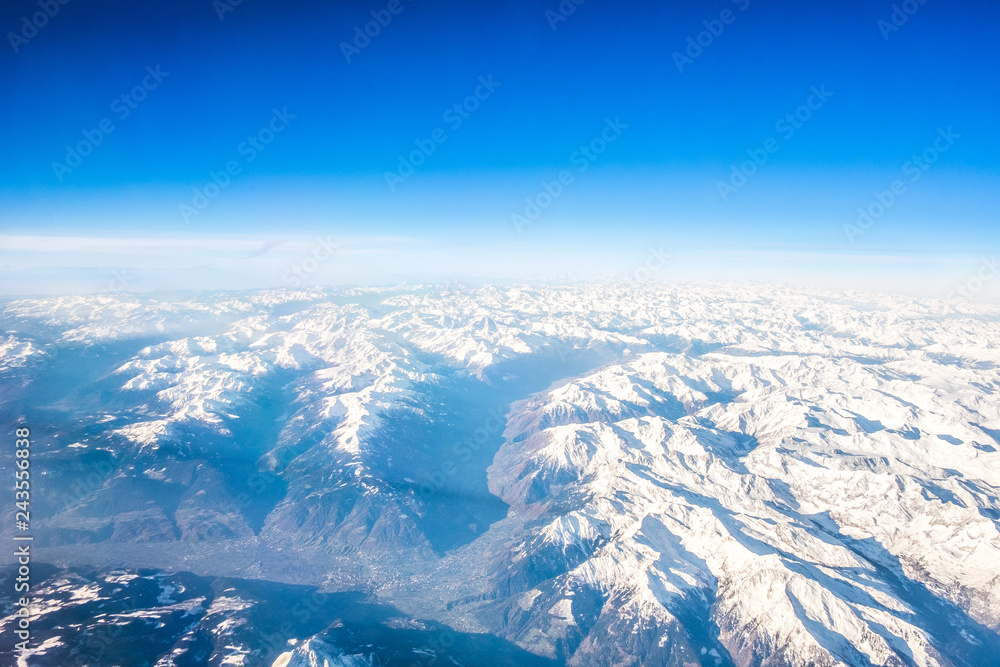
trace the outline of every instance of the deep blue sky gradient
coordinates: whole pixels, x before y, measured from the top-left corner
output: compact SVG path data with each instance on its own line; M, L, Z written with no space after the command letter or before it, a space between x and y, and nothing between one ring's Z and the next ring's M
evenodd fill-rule
M71 1L15 55L6 37L0 45L0 115L4 136L0 175L0 219L5 233L228 233L279 229L488 242L512 237L511 215L563 168L579 145L598 135L606 119L619 117L630 127L524 234L547 242L662 238L679 243L764 247L975 251L995 241L1000 188L998 115L1000 50L995 47L1000 6L992 2L928 0L886 41L876 24L893 12L890 1L748 2L649 2L585 2L553 31L545 15L558 1L485 3L402 1L403 11L348 65L339 46L388 2L244 1L220 20L210 0L155 3ZM878 189L887 188L908 158L930 146L940 127L952 127L962 137L871 230L849 245L842 228ZM238 143L267 123L273 108L286 108L297 117L191 225L180 219L178 205L237 154ZM441 113L474 91L478 77L490 75L503 85L408 179L391 192L383 176L418 139L445 125ZM145 67L158 65L170 75L81 165L59 183L51 164L110 112L110 102L142 81ZM719 199L717 183L776 131L774 123L806 101L811 87L824 85L835 94L727 203ZM680 74L671 56L728 8L737 18ZM36 2L15 0L0 8L0 31L20 31L21 17L39 11Z

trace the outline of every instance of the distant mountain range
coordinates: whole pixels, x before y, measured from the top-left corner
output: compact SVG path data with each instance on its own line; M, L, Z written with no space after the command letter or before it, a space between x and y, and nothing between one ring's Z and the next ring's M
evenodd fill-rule
M721 665L756 666L897 665L990 667L1000 658L1000 308L859 293L842 294L745 284L674 286L632 284L466 288L415 286L133 296L121 294L10 300L0 304L0 397L3 422L33 429L36 620L30 665L275 665ZM14 622L10 567L0 584L4 637ZM11 544L13 514L0 515L3 538ZM4 476L12 474L13 448L0 452Z

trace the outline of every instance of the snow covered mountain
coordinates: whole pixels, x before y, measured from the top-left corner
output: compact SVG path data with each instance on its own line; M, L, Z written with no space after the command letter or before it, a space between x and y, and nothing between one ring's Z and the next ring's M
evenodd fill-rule
M715 286L601 285L464 289L425 287L220 293L167 298L108 295L10 301L0 314L4 421L31 424L36 440L38 554L67 579L138 576L138 570L276 582L285 597L294 585L365 596L366 604L392 606L391 616L287 629L282 653L253 653L253 634L243 638L247 651L227 663L212 629L184 642L181 624L147 664L411 664L414 660L480 664L490 652L519 665L532 654L545 665L1000 665L1000 308L856 293L839 294L732 283ZM95 630L52 623L44 638L69 652ZM66 613L65 591L53 583L41 616ZM212 604L207 596L191 613L204 620ZM440 630L463 640L445 648Z

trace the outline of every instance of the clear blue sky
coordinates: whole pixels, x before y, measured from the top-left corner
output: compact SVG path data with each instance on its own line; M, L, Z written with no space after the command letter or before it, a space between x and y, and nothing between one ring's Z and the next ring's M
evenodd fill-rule
M680 250L974 254L995 248L1000 192L996 29L1000 8L996 3L927 1L893 25L893 2L604 2L588 0L557 20L560 2L330 2L244 0L236 6L206 0L159 3L70 1L34 32L22 22L41 10L37 2L16 0L0 8L0 85L4 139L0 173L0 222L6 235L169 237L333 235L339 237L402 237L465 247L621 247L627 256L656 241ZM530 213L525 198L537 199L564 169L572 177L552 203L517 234L512 216ZM861 235L844 231L896 179L905 188ZM195 193L232 161L240 172L195 215ZM906 164L950 130L952 138L916 180ZM435 149L411 175L398 171L399 158L417 149L416 141ZM66 150L99 135L102 120L114 127L75 167ZM732 168L754 155L768 159L733 190ZM354 41L356 29L373 20L372 11L388 21L368 43ZM603 134L615 139L591 159L575 151ZM270 125L280 129L260 151L243 142ZM471 110L453 110L478 91ZM798 110L809 119L786 120Z

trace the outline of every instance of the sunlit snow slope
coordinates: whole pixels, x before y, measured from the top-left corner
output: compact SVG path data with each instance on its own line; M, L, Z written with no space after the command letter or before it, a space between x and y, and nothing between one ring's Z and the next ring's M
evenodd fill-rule
M51 429L35 463L49 471L39 513L39 551L60 564L122 567L134 564L361 591L414 617L437 620L464 632L489 633L543 658L578 665L1000 665L1000 308L854 293L838 294L744 285L662 287L650 285L446 289L431 287L210 294L180 300L116 295L9 301L1 314L0 363L6 419L28 419ZM281 658L293 665L344 653L325 630ZM359 650L349 660L382 659Z

